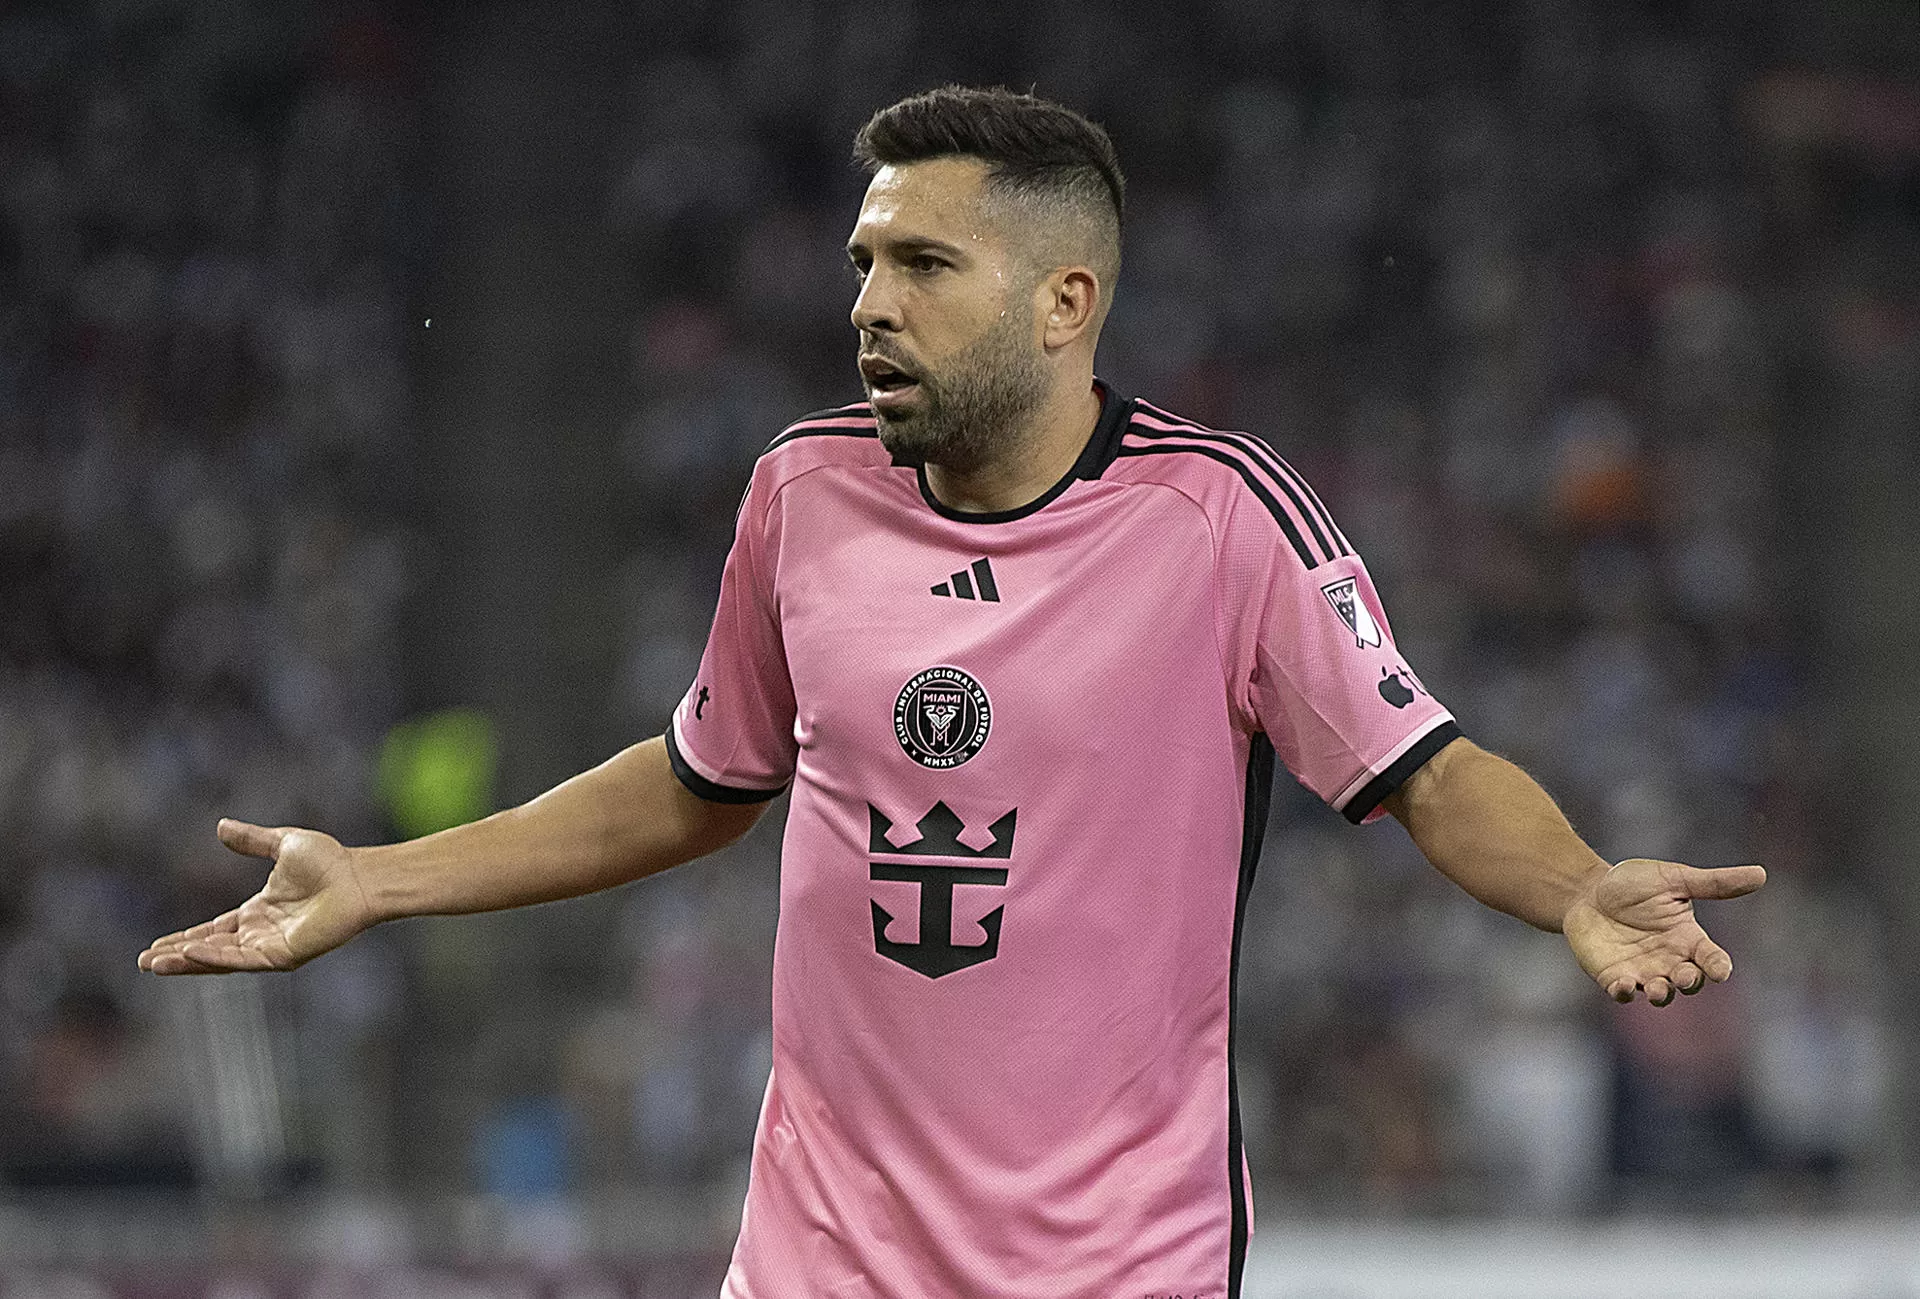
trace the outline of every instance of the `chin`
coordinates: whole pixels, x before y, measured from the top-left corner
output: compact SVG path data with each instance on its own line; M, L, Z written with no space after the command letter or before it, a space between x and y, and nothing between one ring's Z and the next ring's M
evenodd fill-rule
M924 446L921 438L916 436L915 421L892 419L876 413L878 437L884 449L892 456L916 461L924 459Z

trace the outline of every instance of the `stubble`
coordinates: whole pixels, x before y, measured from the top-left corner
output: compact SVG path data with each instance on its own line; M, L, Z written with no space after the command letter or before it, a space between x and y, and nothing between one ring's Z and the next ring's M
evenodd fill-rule
M1032 321L1010 310L982 337L954 357L938 374L922 373L920 380L920 409L892 418L878 411L878 433L883 446L898 460L932 464L966 474L1009 454L1029 432L1030 416L1043 404L1049 380L1044 361L1032 343Z

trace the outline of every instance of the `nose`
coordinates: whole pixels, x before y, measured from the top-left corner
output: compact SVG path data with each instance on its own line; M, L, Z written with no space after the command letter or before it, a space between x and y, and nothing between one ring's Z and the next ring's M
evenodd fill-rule
M891 278L877 262L869 271L864 280L851 310L850 319L855 328L863 332L898 332L901 326L897 296L891 288Z

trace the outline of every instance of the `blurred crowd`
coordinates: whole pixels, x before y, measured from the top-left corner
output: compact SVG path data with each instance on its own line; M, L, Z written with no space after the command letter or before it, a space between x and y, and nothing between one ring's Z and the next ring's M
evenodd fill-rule
M9 6L0 19L0 844L0 1176L33 1184L190 1178L194 1102L168 997L132 969L142 938L225 909L259 882L259 863L226 862L210 835L217 815L242 806L267 823L321 824L364 839L380 835L369 762L402 702L399 617L408 586L409 383L398 333L400 303L415 272L406 243L417 115L402 95L395 53L375 21L317 27L294 6Z
M625 660L608 693L636 739L660 729L698 663L736 500L754 453L794 415L858 396L841 249L861 184L845 159L851 132L875 106L942 79L1033 85L1106 123L1132 180L1125 267L1100 366L1111 383L1200 420L1265 434L1318 488L1370 565L1411 663L1477 741L1533 770L1602 854L1770 866L1767 892L1706 917L1741 966L1734 985L1662 1011L1606 1004L1553 938L1478 907L1429 870L1394 826L1353 830L1282 778L1243 946L1240 1058L1249 1150L1264 1212L1575 1212L1656 1202L1835 1204L1868 1194L1894 1057L1862 895L1824 826L1832 776L1810 757L1817 697L1807 603L1794 586L1792 410L1817 363L1795 323L1813 254L1847 234L1843 209L1787 204L1773 147L1811 100L1778 92L1789 55L1716 6L1613 6L1578 0L1396 11L1331 1L1187 6L801 6L751 0L638 15L631 110L606 178L607 218L634 241L632 419L619 434L631 559L617 576ZM319 21L308 8L146 5L12 9L0 18L0 994L0 1182L205 1176L205 1106L164 1059L181 1023L240 1022L133 977L132 955L149 935L230 906L259 876L210 852L215 816L314 825L363 843L389 832L374 789L380 741L411 709L405 603L421 579L408 355L398 327L422 274L419 114L404 40L376 17ZM451 1186L536 1202L613 1184L737 1198L764 1070L778 826L723 855L619 895L603 968L545 1009L561 1046L518 1084L504 1065L465 1083L416 1076L410 1096L350 1062L419 1031L407 940L380 933L261 993L293 1098L286 1157L323 1181L418 1182L406 1157L367 1161L365 1135L433 1110L435 1085L460 1093L425 1139L460 1149Z

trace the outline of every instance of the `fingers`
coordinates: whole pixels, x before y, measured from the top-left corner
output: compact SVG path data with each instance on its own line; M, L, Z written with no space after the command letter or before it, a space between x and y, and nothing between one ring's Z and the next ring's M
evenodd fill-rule
M240 908L207 921L153 940L135 959L139 969L161 975L223 973L232 971L277 969L281 967L256 945L243 945L239 938ZM269 828L225 817L217 823L216 833L221 842L235 853L276 860L291 829L287 827Z
M1656 1007L1663 1007L1671 1003L1676 994L1676 983L1663 976L1653 976L1643 982L1629 977L1616 978L1606 985L1606 991L1611 998L1621 1004L1632 1003L1643 989L1650 1004ZM1697 986L1690 991L1699 991Z
M283 840L290 831L288 827L268 828L224 817L216 826L216 834L223 844L237 853L276 860Z
M238 928L240 911L236 908L214 919L191 927L174 936L183 941L202 940L217 934L235 933Z
M1698 962L1684 959L1666 973L1618 974L1606 981L1604 986L1609 996L1621 1004L1631 1003L1643 991L1649 1003L1656 1007L1663 1007L1672 1003L1676 996L1691 996L1701 991L1708 982L1723 982L1731 970L1731 963L1724 952L1708 943L1708 947L1723 960L1726 973L1716 978Z
M164 946L158 944L139 955L139 967L157 975L214 974L249 971L268 971L280 968L267 952L255 946L242 944L232 935L219 935L211 939L190 941Z
M1708 900L1733 898L1754 892L1766 882L1766 872L1762 866L1755 864L1712 868L1682 867L1679 881L1689 898Z
M266 971L278 968L267 953L258 947L231 942L195 942L184 945L179 954L184 960L212 972L241 971Z
M142 968L159 976L180 975L217 974L232 972L224 967L194 961L177 951L156 954L142 953Z
M150 958L160 953L175 950L189 942L204 940L219 934L230 934L237 931L239 912L237 908L211 920L153 940L138 958L139 969L153 970Z

